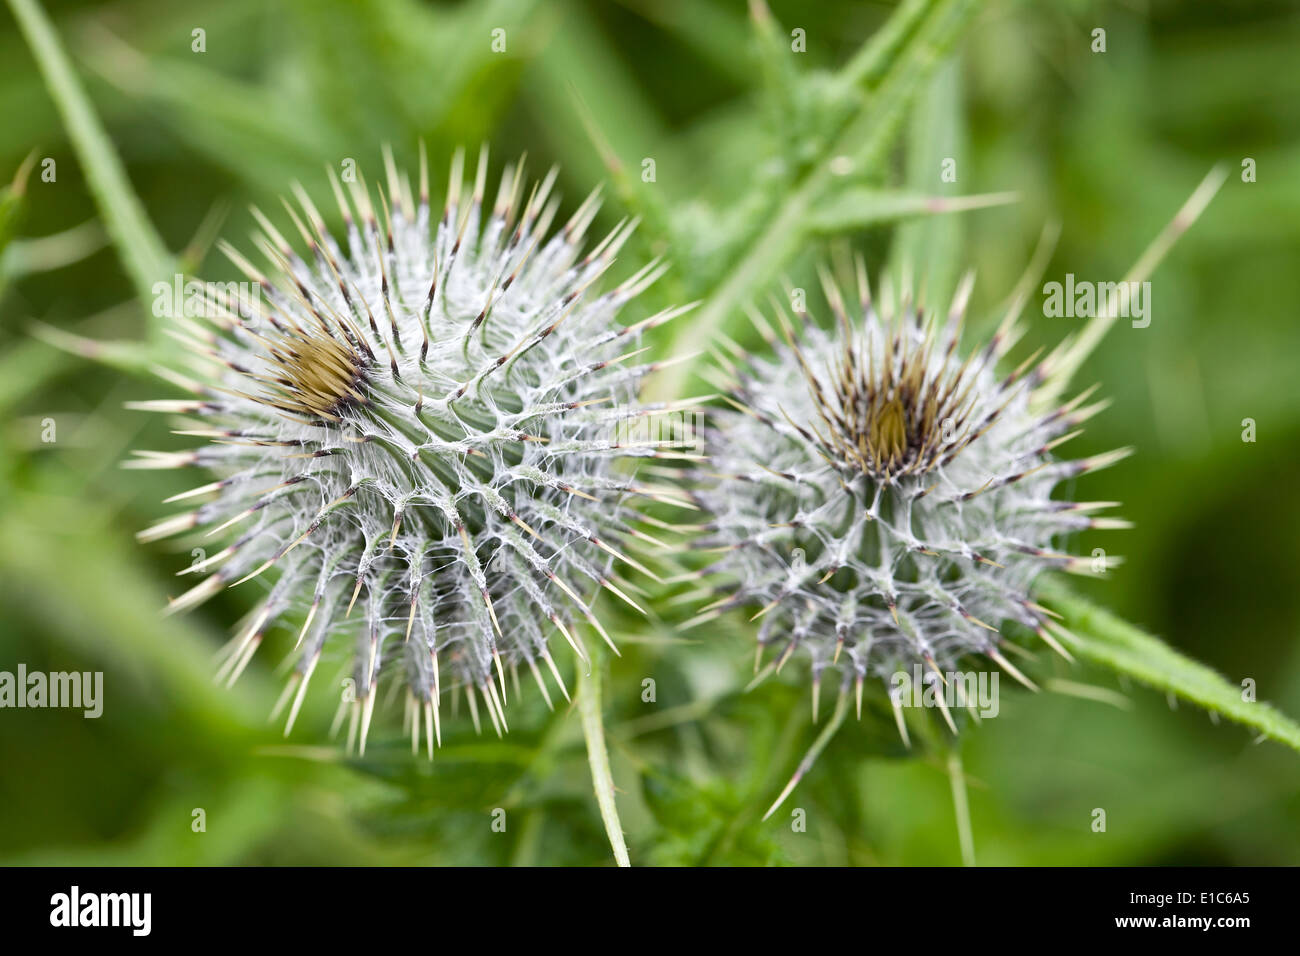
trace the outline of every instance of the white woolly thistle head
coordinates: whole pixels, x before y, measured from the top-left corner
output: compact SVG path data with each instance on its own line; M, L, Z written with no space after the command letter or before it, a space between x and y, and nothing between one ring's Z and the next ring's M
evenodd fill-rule
M722 596L695 619L702 622L737 606L753 609L758 623L759 656L771 646L766 674L798 654L811 664L815 702L826 669L840 673L842 702L852 680L860 713L864 681L916 673L937 676L963 661L986 658L1028 684L1001 651L1005 622L1021 623L1059 650L1050 615L1030 598L1031 583L1046 568L1089 571L1086 562L1056 550L1063 535L1085 528L1123 526L1123 522L1090 516L1110 503L1077 503L1052 498L1060 481L1117 461L1124 451L1073 461L1059 458L1056 449L1105 403L1085 404L1086 394L1059 405L1053 401L1063 350L1000 372L996 366L1018 338L1015 308L987 344L968 350L960 342L964 311L974 280L965 278L946 314L914 304L909 290L873 302L862 263L845 283L822 277L833 320L826 329L801 312L789 317L778 307L775 324L751 314L770 348L760 357L732 345L732 358L724 357L731 408L718 410L709 439L710 467L697 498L710 517L703 546L724 552L702 575L713 575ZM891 695L903 739L906 727Z
M174 331L197 354L200 377L169 376L194 394L191 400L140 403L148 409L190 416L181 433L210 440L194 452L140 452L134 467L200 467L218 478L175 497L192 508L139 535L144 541L189 531L225 544L187 571L204 577L169 608L191 608L228 586L262 587L265 594L226 651L220 677L233 682L277 622L298 632L293 674L279 707L289 706L287 734L321 658L351 653L351 744L359 731L363 752L381 675L406 683L414 746L423 728L429 749L440 732L439 700L445 690L465 688L476 724L480 697L498 733L505 727L506 671L527 667L550 704L544 670L568 696L549 645L556 632L586 659L577 624L584 621L609 640L590 606L601 587L626 597L616 572L624 565L640 567L625 549L636 536L628 496L649 493L619 461L662 453L653 446L620 440L619 422L646 412L633 405L639 380L656 366L638 362L640 332L681 312L660 313L625 327L615 316L663 272L655 262L605 292L594 288L634 226L625 222L585 254L582 239L598 208L594 194L554 232L556 171L527 188L521 164L506 167L494 204L485 202L486 154L481 156L472 186L463 182L463 157L456 153L443 213L431 210L423 155L417 196L385 152L387 189L331 180L345 230L333 237L307 193L296 187L300 209L288 208L293 244L260 213L262 267L227 249L259 294L247 298L212 292L204 318L177 317Z

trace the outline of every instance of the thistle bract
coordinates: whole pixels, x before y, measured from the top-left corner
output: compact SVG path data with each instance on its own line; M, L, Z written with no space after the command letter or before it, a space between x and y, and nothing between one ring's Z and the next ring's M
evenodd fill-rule
M1123 524L1089 515L1109 503L1073 503L1051 497L1062 480L1116 461L1124 451L1068 462L1054 453L1102 403L1085 406L1086 394L1060 406L1049 400L1056 354L1001 374L995 366L1018 336L1014 312L984 347L964 352L959 338L972 280L967 276L947 313L923 310L903 292L895 305L874 303L860 262L849 299L829 277L823 284L835 321L827 330L803 314L753 317L771 348L766 357L735 350L736 361L727 360L732 408L718 410L710 440L711 473L698 497L711 516L705 547L721 548L724 556L708 569L725 595L696 618L703 621L738 605L756 610L759 648L775 647L767 668L775 670L797 653L807 657L813 673L814 711L824 670L838 667L844 682L855 681L858 710L866 678L943 672L972 655L983 656L1027 683L1001 651L1003 622L1019 622L1059 649L1050 618L1030 597L1030 584L1043 569L1092 570L1083 560L1055 550L1059 537L1082 528ZM907 731L891 695L903 738Z
M593 195L555 232L554 172L526 191L522 166L506 167L494 204L485 203L486 156L469 186L457 153L442 216L432 215L423 160L417 196L386 153L387 190L331 179L344 224L342 237L332 236L305 190L288 214L300 242L291 243L260 213L262 267L228 249L259 295L209 294L205 317L177 317L175 326L204 369L204 377L168 376L194 393L191 400L142 403L150 409L191 416L181 433L211 440L194 452L141 452L136 467L199 466L218 479L172 498L202 503L140 535L146 540L197 529L219 543L188 571L204 578L169 606L181 611L250 578L272 583L226 651L220 677L233 682L277 621L297 630L296 664L279 707L288 706L287 734L322 655L351 650L350 745L359 731L363 751L381 674L406 682L413 746L441 735L439 698L446 688L464 688L477 725L480 698L498 733L505 725L506 671L529 668L550 704L543 669L565 690L547 641L558 632L585 658L577 623L586 621L608 640L589 606L601 587L625 597L616 575L635 530L626 499L645 490L618 460L659 453L651 446L619 440L619 422L646 412L633 406L638 380L655 366L636 362L639 332L678 313L661 313L628 327L615 322L616 313L662 273L654 262L602 294L592 290L633 228L626 222L585 255L582 239L598 208Z

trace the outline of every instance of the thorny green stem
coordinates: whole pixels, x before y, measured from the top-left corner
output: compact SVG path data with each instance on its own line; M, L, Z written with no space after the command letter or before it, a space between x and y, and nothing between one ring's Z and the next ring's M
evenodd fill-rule
M630 863L615 800L615 792L602 721L601 684L601 662L598 656L586 674L578 667L577 702L583 731L586 742L595 795L617 865L621 867L629 867Z
M688 335L691 341L709 340L741 301L772 282L790 259L804 235L808 213L827 190L833 178L829 160L837 156L851 156L863 167L879 159L890 144L915 92L959 36L976 3L971 0L961 0L944 6L939 4L931 20L889 53L904 51L909 61L894 75L884 81L866 109L861 110L799 187L790 193L721 284L708 297L707 304L678 335L671 353L679 352ZM646 387L652 398L664 398L679 394L691 372L691 363L680 363L662 372ZM871 72L859 64L854 74ZM883 52L871 56L872 65Z

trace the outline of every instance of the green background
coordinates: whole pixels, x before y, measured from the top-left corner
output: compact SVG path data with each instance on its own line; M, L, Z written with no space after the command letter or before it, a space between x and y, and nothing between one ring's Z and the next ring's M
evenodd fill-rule
M1072 549L1125 555L1121 569L1083 588L1095 599L1293 715L1300 714L1300 268L1300 17L1295 4L1011 2L979 3L964 36L876 151L864 183L938 196L1018 192L1019 202L925 220L837 229L878 270L896 239L941 287L968 266L978 270L974 313L990 320L1025 268L1045 223L1060 222L1061 237L1043 279L1118 280L1215 162L1228 164L1227 184L1153 276L1151 327L1117 326L1077 379L1115 401L1070 449L1080 455L1132 444L1137 455L1073 488L1079 498L1120 500L1135 530L1084 534ZM258 657L235 691L211 686L212 656L252 598L230 591L182 620L158 616L189 550L136 544L132 533L168 512L160 499L197 483L186 473L120 471L129 448L183 448L164 421L122 409L124 400L173 397L163 386L65 354L32 337L34 321L102 340L141 336L147 312L96 222L100 214L29 50L7 10L0 17L0 182L10 179L29 153L56 161L54 183L33 172L0 273L0 670L103 670L106 703L98 721L64 710L0 710L0 863L604 864L610 862L575 713L548 714L532 692L511 700L511 733L501 742L453 720L433 765L412 757L392 718L381 721L364 760L345 758L327 734L334 703L318 692L287 742L265 719L279 691L283 638ZM888 3L773 3L776 42L766 52L742 2L466 2L126 2L46 4L149 217L173 251L198 241L204 278L234 277L199 227L212 214L216 234L248 250L254 202L284 227L279 198L296 179L326 208L325 166L350 157L373 173L385 143L410 164L423 137L440 183L453 148L489 142L497 164L526 151L535 173L557 162L567 211L596 183L613 181L598 224L610 227L631 208L645 218L621 268L664 254L674 266L645 307L709 296L822 148L834 78L891 13ZM799 667L747 694L753 639L741 618L677 635L687 611L655 593L648 621L606 605L624 656L607 663L605 723L633 863L947 864L961 860L943 751L903 748L878 701L840 733L782 811L765 824L758 820L815 734ZM1300 755L1099 670L1043 657L1035 676L1118 691L1098 700L1004 688L1001 714L962 736L976 855L981 864L1292 864L1300 861ZM810 234L778 272L758 268L753 298L807 280L826 243ZM1077 328L1078 320L1045 318L1034 294L1024 354ZM868 78L864 111L888 94ZM940 181L940 162L956 159L957 183ZM643 158L655 158L655 183L639 181ZM491 51L492 29L506 29L506 53ZM791 830L791 809L806 810L806 833ZM807 52L789 51L794 28L805 30ZM1257 182L1241 181L1244 157L1256 160ZM743 316L727 313L726 330L744 336ZM1106 29L1106 52L1090 51L1096 27ZM191 51L193 29L206 30L206 52ZM506 809L506 833L491 829L494 808ZM1094 808L1106 810L1106 833L1092 832ZM1244 418L1256 421L1257 441L1242 442ZM642 702L644 679L655 680L657 702ZM603 148L631 180L605 166ZM40 440L51 417L58 441Z

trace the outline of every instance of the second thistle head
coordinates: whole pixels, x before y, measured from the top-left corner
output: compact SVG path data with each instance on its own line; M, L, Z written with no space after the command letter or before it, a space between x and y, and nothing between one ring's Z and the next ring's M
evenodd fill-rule
M927 310L913 302L909 290L874 301L861 262L846 284L822 277L833 320L824 328L802 312L753 317L771 353L760 357L735 348L726 365L731 408L719 410L711 438L710 471L698 499L710 517L704 546L723 549L723 556L707 569L723 593L696 621L739 607L751 608L758 623L758 654L773 648L767 667L776 671L795 655L805 657L812 668L814 712L824 672L839 670L842 695L853 682L860 713L864 682L919 670L933 679L962 660L988 658L1017 679L1029 683L1002 653L1004 622L1018 622L1059 650L1050 616L1030 598L1031 583L1045 569L1087 570L1081 559L1057 550L1062 536L1087 527L1117 527L1124 523L1089 514L1110 503L1079 503L1052 498L1061 481L1119 460L1123 451L1081 460L1060 459L1056 450L1104 403L1085 405L1086 395L1058 404L1053 368L1059 353L999 371L998 364L1019 337L1015 309L986 344L966 350L959 339L973 279L964 279L948 311ZM895 699L891 698L903 739L908 735Z

